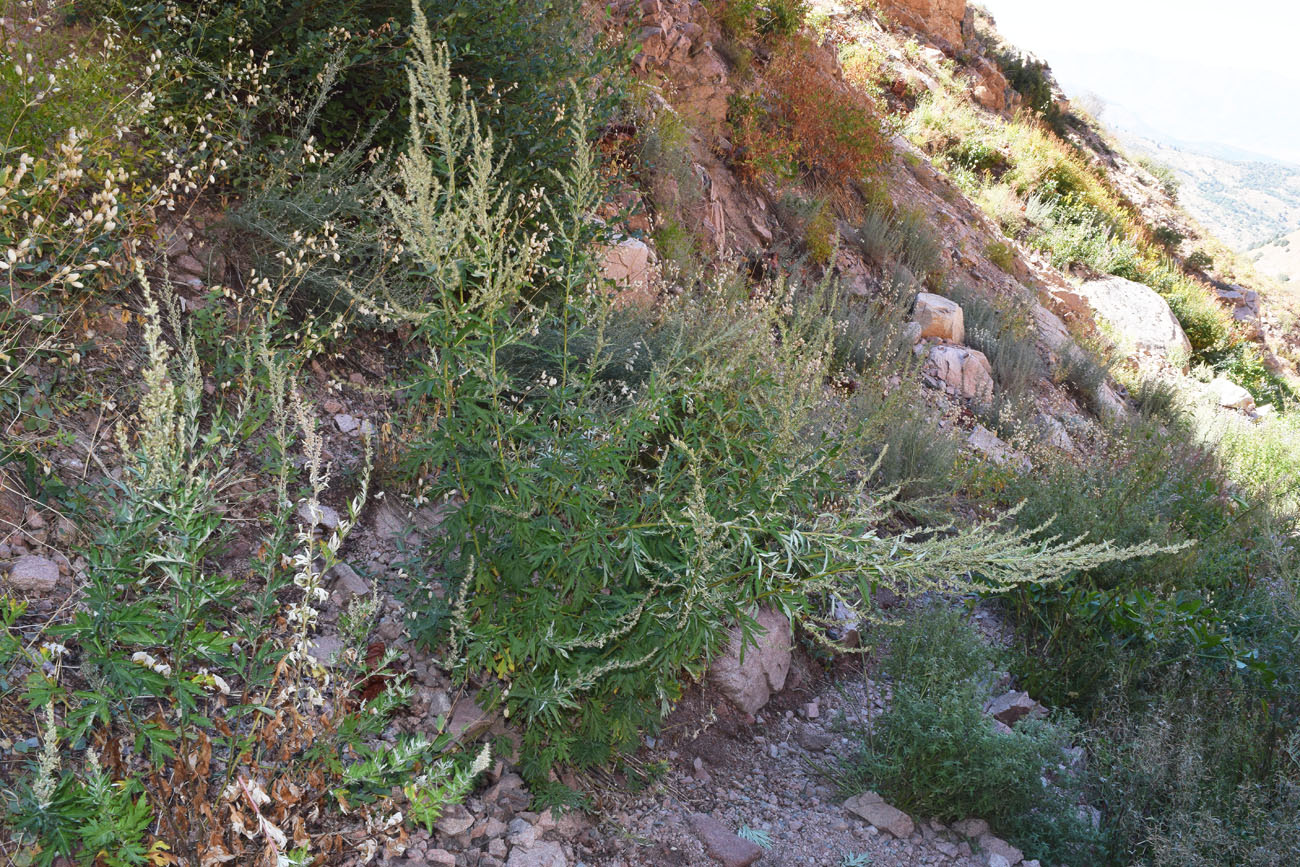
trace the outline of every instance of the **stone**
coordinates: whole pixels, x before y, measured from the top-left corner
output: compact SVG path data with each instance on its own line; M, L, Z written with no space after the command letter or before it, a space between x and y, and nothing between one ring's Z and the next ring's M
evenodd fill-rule
M348 414L341 413L334 416L334 422L338 430L345 434L355 433L360 427L360 422L354 417Z
M908 345L915 345L922 340L922 328L920 324L911 320L903 326L904 339Z
M485 711L470 697L462 697L456 701L451 710L447 730L455 739L466 742L472 740L492 726L493 717Z
M744 839L731 832L720 822L709 815L695 812L687 817L688 824L704 846L709 856L726 867L747 867L762 857L763 849L755 843Z
M498 804L515 811L525 810L531 802L531 797L521 777L514 773L506 773L484 793L483 800L485 804ZM513 834L516 829L512 824L508 831Z
M1001 856L1008 865L1016 865L1021 863L1023 859L1022 851L998 837L986 832L978 838L981 850L987 854Z
M364 596L370 592L370 584L356 572L351 566L344 562L339 562L329 569L325 575L326 579L333 582L333 590L330 600L341 608L356 596Z
M1209 392L1221 407L1249 412L1255 409L1255 401L1249 391L1225 378L1220 377L1211 381L1207 387Z
M310 526L320 526L327 530L337 529L340 524L340 517L337 511L331 507L319 503L314 506L309 502L305 500L298 505L297 514L302 521Z
M977 423L967 439L967 443L971 448L980 453L997 466L1012 464L1026 470L1030 468L1029 460L1015 450L990 430Z
M751 644L744 645L741 626L733 626L727 651L713 662L709 670L709 681L744 713L753 714L765 705L773 694L783 688L791 664L792 636L789 620L783 615L769 608L762 608L754 615L758 626Z
M884 802L879 795L873 792L867 792L847 800L843 805L845 810L860 817L879 830L887 831L898 839L906 839L916 830L912 818L902 811Z
M1120 342L1139 353L1184 366L1191 357L1192 347L1178 320L1165 300L1150 287L1124 278L1113 276L1085 281L1080 287L1080 293L1091 308L1094 318L1100 320L1113 331Z
M963 342L965 335L963 311L959 305L952 301L932 293L922 292L917 295L913 310L913 319L921 328L921 338L938 338L959 344Z
M1073 453L1075 449L1073 441L1063 423L1058 419L1052 416L1044 414L1039 416L1039 422L1042 433L1043 439L1047 444L1063 451Z
M455 855L444 849L439 848L435 849L426 850L422 858L423 863L429 867L455 867L456 861Z
M507 867L568 867L568 859L561 844L550 841L540 841L529 847L514 847L505 863Z
M801 746L810 751L815 752L821 752L826 750L833 744L834 740L832 735L823 731L811 730L806 730L801 732L796 736Z
M1046 714L1041 705L1024 692L1011 691L991 700L985 708L987 714L1009 726L1028 716L1040 717Z
M653 278L652 253L648 245L643 241L633 238L627 238L605 249L600 262L601 275L620 289L641 292L647 290Z
M55 589L60 573L58 565L52 560L36 555L25 555L17 558L10 566L7 582L11 587L22 592L42 594L50 593Z
M434 829L441 835L448 837L453 837L468 831L474 823L474 816L463 805L457 804L449 807L446 811L434 824Z
M338 635L323 634L317 636L313 639L308 651L311 656L319 663L327 666L335 656L344 649L344 643Z
M523 818L516 818L511 820L507 828L508 840L511 846L529 848L537 842L538 830L531 824Z
M930 349L928 364L937 378L949 386L961 397L986 403L992 399L994 383L991 365L986 356L980 351L961 346L938 344Z
M965 838L978 839L989 832L989 825L985 820L974 818L969 818L957 822L952 825L953 831Z
M1063 320L1049 309L1038 303L1034 303L1031 312L1040 340L1054 353L1062 352L1071 342L1070 334Z
M987 867L1011 867L1010 862L1002 854L991 852L987 854Z

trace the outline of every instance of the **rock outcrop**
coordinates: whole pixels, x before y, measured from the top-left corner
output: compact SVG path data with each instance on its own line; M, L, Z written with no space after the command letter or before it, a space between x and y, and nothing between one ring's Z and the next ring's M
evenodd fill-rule
M881 0L881 8L897 23L931 35L956 48L964 44L963 24L967 10L966 0Z

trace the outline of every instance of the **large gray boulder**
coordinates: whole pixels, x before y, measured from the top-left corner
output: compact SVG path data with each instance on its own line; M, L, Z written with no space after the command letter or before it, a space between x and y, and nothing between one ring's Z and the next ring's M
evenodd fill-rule
M753 714L765 705L771 696L783 688L791 664L792 636L790 622L783 614L768 608L762 608L754 615L761 631L754 636L754 642L742 648L742 633L739 626L732 628L729 645L725 653L713 662L708 675L710 682L743 712Z
M1192 347L1176 316L1165 300L1148 286L1116 276L1084 281L1079 292L1087 302L1099 324L1104 324L1124 346L1142 354L1166 361L1174 360L1180 365L1186 364L1192 353Z

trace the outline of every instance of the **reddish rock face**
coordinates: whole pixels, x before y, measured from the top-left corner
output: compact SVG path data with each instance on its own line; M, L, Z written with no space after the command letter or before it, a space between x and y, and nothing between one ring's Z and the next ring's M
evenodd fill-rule
M966 10L966 0L882 0L881 5L884 10L897 23L928 33L957 47L963 45L962 24Z

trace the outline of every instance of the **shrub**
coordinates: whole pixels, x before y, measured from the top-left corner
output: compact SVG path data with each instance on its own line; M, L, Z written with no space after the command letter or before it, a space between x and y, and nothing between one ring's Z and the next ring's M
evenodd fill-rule
M872 262L880 264L890 261L901 252L902 240L888 211L880 206L868 209L854 234L854 239L865 258Z
M824 200L819 203L816 211L804 226L804 242L811 260L818 265L825 267L831 263L838 244L838 233L834 211L828 201Z
M1100 390L1108 380L1108 371L1093 354L1082 348L1075 346L1068 346L1060 355L1052 376L1054 381L1065 386L1077 397L1083 400L1089 409L1095 414L1101 411Z
M1044 373L1044 365L1037 346L1037 333L1032 319L1012 303L993 299L964 285L959 284L950 290L951 297L962 307L966 329L966 343L984 353L990 362L997 387L992 404L984 408L982 414L995 429L1010 436L1015 434L1014 427L1035 413L1034 392Z
M900 239L900 260L914 273L923 279L941 274L943 270L942 248L936 235L929 224L925 213L919 210L902 209L895 213L895 227Z
M1196 250L1187 256L1184 265L1190 270L1203 272L1212 268L1214 263L1213 259L1209 254L1202 250Z
M1143 378L1133 395L1134 402L1139 413L1146 419L1171 423L1177 421L1181 413L1179 393L1176 384L1169 379L1149 376Z
M887 150L876 108L866 94L845 87L827 77L825 73L802 62L800 50L793 48L776 53L763 75L767 85L763 102L741 102L746 110L732 113L732 123L743 151L742 161L758 173L793 157L801 167L833 186L871 178L882 166Z
M1014 269L1015 253L1014 249L1010 244L1003 242L990 241L985 248L985 256L1001 270L1007 273L1013 273Z
M840 769L839 782L844 795L874 789L888 801L909 812L949 821L979 816L1034 857L1061 864L1094 864L1099 842L1087 819L1081 817L1074 804L1081 783L1071 772L1059 773L1068 763L1064 752L1073 738L1067 724L1023 720L1012 731L999 733L980 707L989 696L992 659L976 634L956 613L936 606L925 610L894 630L882 668L893 684L891 704L862 735L862 747ZM1045 785L1044 774L1054 777Z
M590 158L581 147L565 182L565 201L552 210L553 245L569 267L556 278L569 290L542 314L520 304L538 250L496 239L513 218L491 146L475 135L474 105L449 99L448 58L418 25L412 77L414 131L385 199L406 245L429 279L429 295L405 313L430 348L409 391L429 418L413 426L407 472L430 481L420 493L434 500L458 498L439 535L420 556L425 576L410 589L413 633L424 642L444 641L457 679L482 684L481 698L524 724L522 771L544 800L558 796L548 774L557 763L596 764L633 745L681 693L683 674L697 675L735 622L750 630L752 605L775 604L825 642L817 601L832 591L849 602L881 583L911 595L969 573L994 587L1023 580L1049 580L1084 563L1148 553L1156 548L1043 544L984 525L928 538L877 536L885 506L878 497L843 496L843 478L864 471L842 447L853 436L830 436L812 420L832 410L826 384L832 329L819 304L796 305L794 289L781 283L750 301L735 297L685 298L646 330L663 349L643 380L618 381L632 354L646 355L645 342L613 347L603 337L615 313L594 285L574 228L588 217L597 194ZM467 172L472 181L445 195L444 171ZM525 373L506 363L513 351L533 359ZM570 115L575 142L586 138L581 111ZM543 329L565 335L562 341L535 341ZM465 279L488 263L492 270L481 282ZM447 581L445 596L433 592L433 580Z

